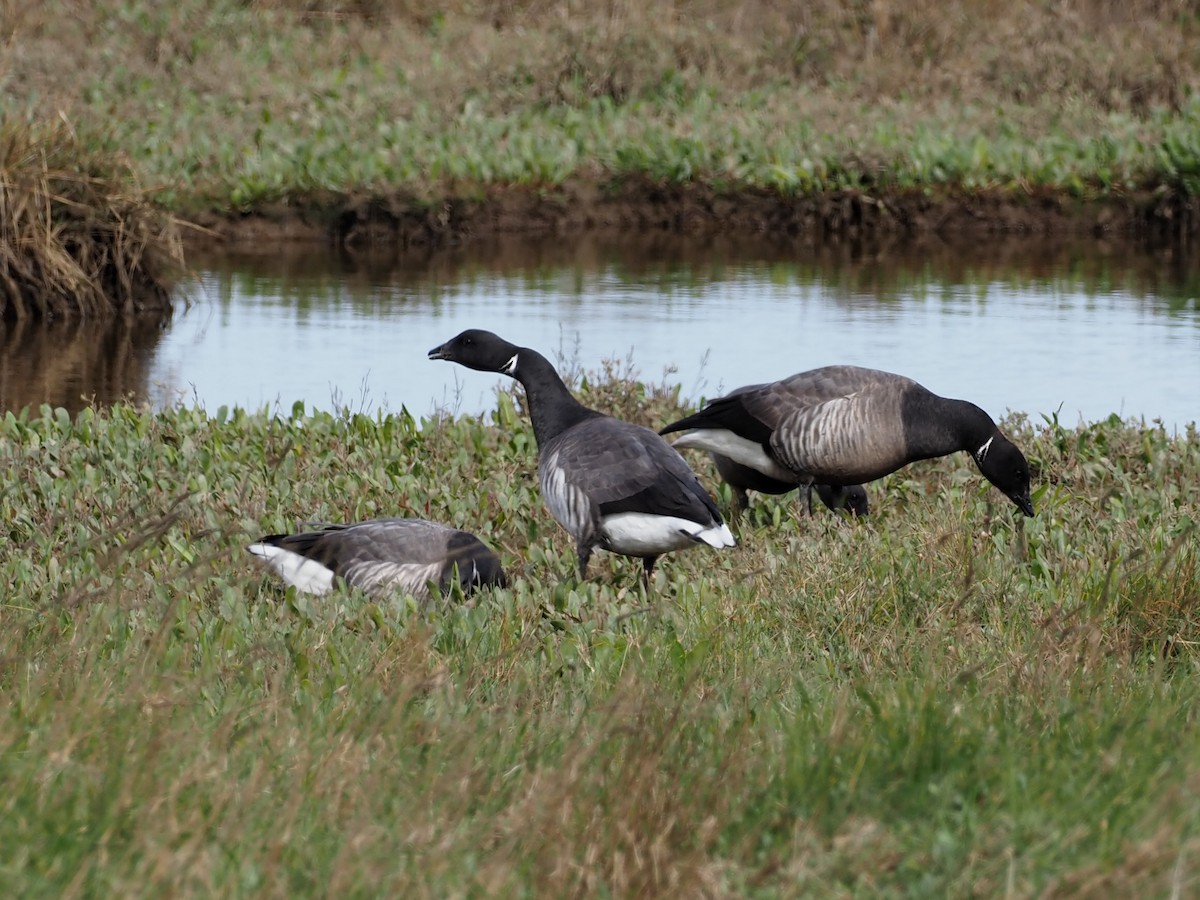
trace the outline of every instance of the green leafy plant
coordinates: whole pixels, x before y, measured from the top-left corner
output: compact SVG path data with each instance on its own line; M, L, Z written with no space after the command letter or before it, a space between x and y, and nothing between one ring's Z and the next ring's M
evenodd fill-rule
M1038 517L1020 520L979 481L966 457L919 463L874 485L869 520L804 515L794 498L757 498L733 551L675 553L643 596L623 559L600 562L586 584L573 577L573 551L540 502L532 432L515 393L501 392L490 414L462 417L231 409L27 411L0 419L5 601L0 607L1 754L9 815L0 818L5 883L20 893L292 893L325 890L398 893L891 893L975 891L1156 893L1195 877L1180 849L1198 845L1191 785L1197 776L1197 523L1198 437L1112 419L1068 428L1052 416L1036 430L1018 416L1002 425L1025 448L1036 473ZM420 608L402 595L376 602L351 590L316 598L285 591L241 550L247 541L307 519L349 520L378 515L421 515L468 528L498 549L512 578L510 587ZM637 383L619 363L598 372L571 370L588 403L653 425L682 411L679 387Z

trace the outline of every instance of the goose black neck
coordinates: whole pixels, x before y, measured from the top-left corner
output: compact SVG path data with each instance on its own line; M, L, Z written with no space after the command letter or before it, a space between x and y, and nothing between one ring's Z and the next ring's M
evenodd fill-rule
M526 393L536 441L540 449L559 434L581 421L602 415L581 404L570 392L553 366L545 357L533 350L522 348L519 352L518 364L514 376L522 385Z
M967 401L945 398L922 389L911 393L904 401L903 414L907 442L911 459L931 458L962 450L974 453L990 438L997 434L997 427L989 415L978 406Z

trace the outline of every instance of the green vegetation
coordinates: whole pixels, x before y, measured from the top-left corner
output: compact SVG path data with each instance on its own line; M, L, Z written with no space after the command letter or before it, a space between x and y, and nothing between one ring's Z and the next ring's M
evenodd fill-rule
M121 154L170 209L194 213L335 204L348 194L409 197L409 202L478 195L495 185L545 186L640 178L807 195L850 187L880 192L938 187L1024 194L1039 188L1091 197L1157 188L1195 193L1200 183L1200 18L1193 0L952 3L818 0L799 9L766 0L614 0L604 3L538 0L451 0L446 3L189 0L179 3L13 0L5 5L6 64L0 72L0 109L44 119L66 118L90 144Z
M9 414L0 423L5 480L0 506L8 552L0 556L3 701L0 881L11 895L597 895L1184 896L1196 890L1200 840L1200 660L1197 656L1200 438L1107 421L1073 429L1005 422L1036 468L1038 517L1023 521L961 455L908 468L873 486L869 521L802 515L796 498L759 498L732 552L687 551L663 558L650 599L640 594L635 563L604 556L587 584L572 580L573 550L538 498L532 432L512 395L503 392L490 416L416 421L408 415L206 413L195 410ZM240 549L247 540L306 519L345 520L388 514L420 514L470 528L500 550L515 583L467 602L456 596L425 610L345 592L320 601L281 591ZM633 384L611 370L581 379L588 403L654 425L680 412L679 390Z

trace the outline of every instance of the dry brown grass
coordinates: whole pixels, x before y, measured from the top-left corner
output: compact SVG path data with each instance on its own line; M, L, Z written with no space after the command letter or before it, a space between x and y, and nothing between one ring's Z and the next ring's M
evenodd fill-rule
M1104 898L1137 896L1145 890L1148 882L1155 880L1167 891L1163 894L1174 898L1191 895L1197 881L1188 864L1200 849L1200 838L1182 840L1167 827L1141 841L1132 842L1125 847L1122 862L1116 866L1086 865L1078 871L1068 872L1047 887L1042 896L1048 898ZM1170 797L1163 804L1169 805Z
M7 320L81 318L97 318L115 313L169 316L173 276L182 269L182 247L175 222L151 204L136 187L129 168L86 149L67 125L41 126L10 120L0 123L0 318Z
M552 103L579 94L623 99L659 89L665 71L678 72L686 82L714 84L732 95L781 79L822 91L837 83L853 86L856 97L872 102L901 97L964 104L989 99L1036 104L1048 96L1141 114L1159 104L1174 109L1200 85L1196 36L1200 5L1193 0L1076 0L1072 2L892 0L815 0L801 5L765 0L737 3L726 0L611 0L601 3L559 0L458 0L432 5L411 0L249 0L253 8L298 13L318 28L322 22L361 19L373 26L419 33L452 34L473 52L464 55L466 80Z
M1158 105L1175 109L1200 87L1200 4L1193 0L1070 0L1053 4L1031 0L912 0L818 0L800 5L771 0L605 0L452 0L432 5L415 0L245 0L245 7L284 26L300 21L318 35L311 46L300 47L307 76L347 60L347 54L366 53L381 63L381 72L404 70L406 95L442 108L458 108L467 99L490 106L565 102L605 95L619 101L666 90L715 89L727 100L755 88L782 83L805 87L801 102L844 118L846 97L868 103L1017 103L1045 109L1046 102L1087 104L1103 111L1147 112ZM6 42L0 74L16 92L65 103L77 96L79 75L103 74L101 47L127 25L108 4L7 0L0 9L0 39ZM220 43L238 36L224 36L207 6L182 5L156 14L129 38L137 51L121 61L121 67L172 76L196 63L223 89L237 62ZM431 58L450 54L454 67L430 66ZM77 64L62 67L60 50Z

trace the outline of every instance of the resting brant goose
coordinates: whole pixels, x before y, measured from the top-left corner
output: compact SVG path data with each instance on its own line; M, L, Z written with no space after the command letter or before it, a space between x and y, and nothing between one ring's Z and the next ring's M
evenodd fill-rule
M651 429L612 418L587 407L573 397L551 363L536 351L515 345L486 330L467 330L428 353L430 359L452 361L475 370L506 374L523 384L538 448L539 479L543 500L552 515L576 541L580 579L585 578L588 561L595 547L643 560L643 583L646 589L656 560L661 554L703 542L717 549L736 545L716 506L682 456Z
M408 518L383 518L346 525L318 524L311 531L266 536L246 548L292 586L304 593L322 595L330 591L336 577L379 598L398 589L422 601L430 600L429 583L435 583L442 594L448 591L456 574L464 593L483 586L505 586L506 578L497 556L473 534L427 520Z
M749 507L748 490L775 495L787 493L796 489L797 484L772 478L748 466L744 466L719 453L711 452L710 456L721 477L732 489L735 502L735 510L740 513ZM813 514L812 494L814 489L826 508L835 512L845 508L854 518L869 515L869 503L867 493L861 485L834 486L826 484L811 484L806 488L805 495L809 516ZM733 395L763 388L762 383L740 387L729 393Z
M917 460L942 456L960 450L969 451L982 474L1028 516L1033 516L1028 465L1021 451L1003 435L985 411L966 401L939 397L909 378L892 373L851 366L830 366L800 373L760 387L714 400L698 412L662 428L660 433L687 432L675 441L676 448L696 448L718 453L777 481L799 485L818 483L850 485L873 481Z

